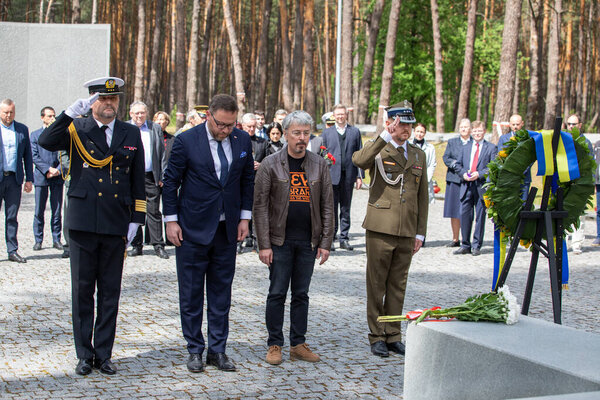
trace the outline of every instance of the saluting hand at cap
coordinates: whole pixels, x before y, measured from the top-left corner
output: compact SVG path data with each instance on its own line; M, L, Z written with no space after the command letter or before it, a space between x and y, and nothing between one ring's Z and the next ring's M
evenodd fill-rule
M76 100L73 104L66 109L65 114L74 119L89 112L93 103L98 99L100 93L95 93L87 99L80 99Z

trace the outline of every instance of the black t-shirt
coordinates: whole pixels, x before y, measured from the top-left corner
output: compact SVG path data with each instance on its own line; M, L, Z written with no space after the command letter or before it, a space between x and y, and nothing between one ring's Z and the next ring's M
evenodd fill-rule
M289 240L296 240L311 241L310 191L308 181L305 171L300 167L305 158L296 159L288 155L288 160L290 172L290 182L289 205L286 226L285 238Z

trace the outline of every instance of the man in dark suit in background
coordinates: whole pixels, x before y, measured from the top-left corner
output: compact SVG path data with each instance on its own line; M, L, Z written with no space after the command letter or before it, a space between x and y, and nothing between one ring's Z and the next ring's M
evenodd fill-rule
M116 118L123 80L112 77L105 77L88 81L84 85L92 96L87 99L79 99L58 116L55 122L43 131L39 138L39 144L50 151L74 149L70 155L70 176L68 220L73 309L72 314L75 346L79 361L74 372L80 375L89 375L94 367L104 374L112 375L117 372L111 358L115 334L125 251L140 225L145 222L146 200L144 185L144 154L139 129ZM91 110L91 117L78 118ZM96 314L94 308L96 287L97 289Z
M326 147L328 152L334 156L336 162L330 166L330 170L334 196L335 232L340 229L339 240L341 249L354 250L349 241L350 217L351 204L354 185L358 190L362 185L362 178L357 167L352 162L352 154L362 148L362 141L360 131L347 123L348 113L346 106L339 104L334 107L333 114L336 121L336 125L324 130L322 136L322 145ZM332 250L335 248L332 243Z
M486 180L485 176L488 172L488 164L497 154L497 147L484 139L485 131L485 124L481 121L473 121L472 126L472 144L463 146L461 156L458 160L458 167L463 179L460 190L461 208L461 226L462 240L461 247L454 252L454 254L471 254L475 256L482 254L480 250L483 243L486 217L486 209L483 197L485 190L483 186ZM471 244L471 234L474 208L476 217L475 230L473 234L473 240Z
M236 242L241 241L248 235L253 199L254 177L254 166L251 141L247 133L235 128L238 110L237 102L232 96L220 94L211 99L206 122L176 136L164 178L163 195L163 211L167 225L167 237L176 247L176 259L182 329L189 353L187 367L190 372L203 372L202 354L207 347L206 364L215 366L220 370L235 371L235 366L225 353L229 329L228 318L231 301L231 287L235 270ZM208 335L208 346L205 345L202 328L205 280L206 284Z
M136 125L139 129L144 147L145 163L145 188L147 204L146 220L147 236L149 236L149 242L154 248L155 253L159 258L168 259L169 257L164 248L165 244L163 237L162 215L160 211L160 201L161 189L163 185L163 172L166 167L165 162L165 146L161 126L147 119L148 113L147 105L139 100L130 105L130 114L131 120L126 122ZM142 250L143 246L143 232L140 226L132 242L132 249L129 253L130 256L139 256L143 254Z
M522 117L517 114L515 114L510 117L509 122L511 130L507 133L500 136L497 146L498 151L502 151L506 144L515 134L515 133L523 128L524 124ZM524 182L521 186L521 199L525 202L527 198L532 179L531 174L531 169L529 166L524 173L525 177Z
M26 259L17 253L18 247L17 235L18 225L17 216L21 199L21 186L25 177L24 191L28 193L32 191L33 173L33 167L28 128L24 124L14 121L15 115L15 103L10 99L3 99L0 106L0 201L4 201L5 213L5 237L9 261L25 263Z
M44 225L44 214L49 193L50 195L51 217L51 226L53 242L53 248L60 250L64 250L61 241L61 234L62 224L61 217L63 194L64 181L62 177L58 152L51 152L39 146L38 141L40 135L44 129L54 122L55 118L55 110L51 107L44 107L41 111L41 118L43 123L43 127L31 133L31 149L33 162L35 166L34 173L35 199L35 210L33 226L35 241L33 250L37 251L42 249Z

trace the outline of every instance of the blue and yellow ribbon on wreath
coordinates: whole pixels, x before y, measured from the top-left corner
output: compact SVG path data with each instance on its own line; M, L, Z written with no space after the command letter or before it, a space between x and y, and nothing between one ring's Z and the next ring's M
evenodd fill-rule
M543 176L544 182L548 176L552 176L552 193L555 193L558 187L558 182L567 182L580 178L579 162L577 156L573 137L570 133L561 131L556 154L556 171L554 163L554 154L552 148L553 130L531 131L527 130L528 134L534 141L537 163L538 161L538 176ZM505 262L506 254L506 248L508 244L508 237L503 229L495 228L494 233L494 264L492 290L496 287ZM569 267L567 248L566 242L563 238L562 253L562 278L563 288L568 289ZM521 241L522 246L529 247L531 241ZM556 252L556 238L553 243Z

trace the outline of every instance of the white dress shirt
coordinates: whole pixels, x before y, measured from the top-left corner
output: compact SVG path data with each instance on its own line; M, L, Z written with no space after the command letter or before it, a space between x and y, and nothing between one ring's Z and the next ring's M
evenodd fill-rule
M106 124L103 123L95 119L94 119L100 128L105 125L107 126L107 129L105 130L106 142L109 147L110 147L114 130L115 120L114 118L110 123Z

